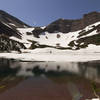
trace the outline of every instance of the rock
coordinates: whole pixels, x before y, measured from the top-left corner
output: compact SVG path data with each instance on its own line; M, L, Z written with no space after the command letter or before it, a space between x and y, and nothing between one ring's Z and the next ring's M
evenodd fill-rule
M20 20L13 16L2 10L0 10L0 22L6 23L7 25L13 28L20 28L18 27L22 28L27 27L31 27Z
M20 49L23 49L21 48L25 49L25 46L23 44L13 40L9 39L10 38L4 35L0 35L0 52L10 52L14 50L15 51L21 52Z
M35 37L39 38L39 35L43 33L41 32L44 32L46 30L39 27L36 27L32 32Z
M60 32L65 33L72 32L76 31L81 30L87 26L91 24L93 24L99 21L100 21L100 13L98 12L90 12L92 13L85 14L82 19L71 20L65 19L59 19L52 23L48 25L45 29L45 31L47 31L51 33L53 33L57 31Z

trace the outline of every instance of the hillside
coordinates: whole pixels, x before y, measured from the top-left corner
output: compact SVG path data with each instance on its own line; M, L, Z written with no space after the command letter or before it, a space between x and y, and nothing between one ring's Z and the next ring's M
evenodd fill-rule
M0 53L0 57L12 59L12 58L15 59L27 61L85 61L96 60L100 60L100 54L99 56L100 50L100 13L98 12L92 12L83 16L83 18L74 20L70 19L59 19L46 26L40 27L31 27L18 19L3 11L0 11ZM12 52L14 51L18 51L16 53Z

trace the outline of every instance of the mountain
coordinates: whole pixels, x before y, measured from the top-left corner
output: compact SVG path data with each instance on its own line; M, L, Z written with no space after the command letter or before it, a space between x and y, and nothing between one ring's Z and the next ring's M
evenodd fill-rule
M84 14L83 18L74 20L63 19L59 19L54 22L50 24L46 27L46 31L50 32L51 33L55 32L56 31L64 33L72 32L76 31L81 30L87 26L95 23L99 21L100 21L100 13L98 12L90 12L92 13Z
M59 19L53 22L46 26L40 27L31 27L18 19L12 16L4 11L0 11L0 46L0 51L10 51L15 50L20 51L20 49L28 49L43 48L48 47L52 48L65 49L77 50L82 48L86 48L90 45L100 45L100 13L98 12L93 12L83 15L83 18L74 20L72 19ZM2 48L4 47L9 46L5 49ZM16 43L17 43L16 47L14 47ZM9 42L8 44L6 43ZM18 49L15 49L16 48Z
M4 35L1 35L0 38L0 51L1 51L5 52L3 51L10 52L14 50L20 52L22 52L20 50L21 48L25 49L25 47L22 43L9 39L10 38Z
M22 35L22 40L25 41L32 42L32 46L30 43L31 46L29 46L31 49L38 48L50 47L62 49L79 49L89 47L87 46L91 44L98 45L99 45L99 41L100 41L99 37L100 29L100 13L98 12L92 12L87 14L86 14L82 17L84 18L73 20L63 19L59 19L46 26L42 27L38 27L22 29L20 28L18 29ZM33 34L34 36L31 35ZM29 44L28 42L27 44Z
M100 13L98 12L90 12L92 13L84 14L83 18L74 20L73 19L69 20L71 19L59 19L53 22L48 25L43 29L39 28L39 27L34 30L33 33L35 34L38 33L36 34L41 34L41 32L45 32L46 31L50 33L60 32L65 33L72 32L84 29L85 27L95 23L99 21L100 21Z
M4 51L15 50L20 51L17 46L16 44L22 45L18 47L23 48L24 47L25 48L23 44L10 39L11 36L13 36L17 38L21 39L21 35L19 31L16 30L16 28L21 27L22 28L26 28L31 27L18 19L16 17L12 16L4 11L0 10L0 51Z
M2 10L0 10L0 22L4 24L10 26L8 27L16 28L21 27L19 28L24 28L27 27L25 28L29 27L31 27L20 20L13 16Z
M75 50L88 47L90 44L96 45L100 45L100 21L98 22L97 22L93 24L89 25L81 30L76 31L72 32L64 33L60 32L52 33L52 34L48 32L44 32L45 35L39 35L39 38L34 38L33 40L37 41L37 43L34 42L33 41L33 45L35 43L36 45L38 44L38 47L52 47L62 49L70 49L74 50L73 49ZM34 46L33 47L34 49Z

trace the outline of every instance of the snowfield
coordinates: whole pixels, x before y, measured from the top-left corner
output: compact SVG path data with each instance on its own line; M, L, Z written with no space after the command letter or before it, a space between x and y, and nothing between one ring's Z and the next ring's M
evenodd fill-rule
M19 60L26 61L50 61L65 62L83 62L95 60L100 60L100 46L90 45L88 48L79 50L61 50L53 48L39 48L32 50L26 49L25 51L24 49L20 51L22 51L22 53L13 52L11 53L0 53L0 58L6 58ZM91 49L91 53L90 51Z
M64 33L60 32L54 33L44 32L43 34L45 35L39 35L39 38L36 38L34 35L33 37L32 31L36 28L17 28L17 29L21 34L22 39L18 39L18 38L12 36L12 37L9 38L20 42L24 44L26 48L29 48L31 46L32 42L29 41L35 41L39 44L42 45L55 46L59 45L59 46L67 48L65 47L69 47L69 43L74 40L77 40L81 38L92 36L98 34L95 29L93 32L92 32L86 35L84 35L80 37L77 36L81 35L79 33L83 30L79 30L74 32ZM83 29L84 31L88 31L94 28L92 27L95 26L96 26L100 24L100 21L95 23L91 25L90 25ZM28 32L32 33L29 35L26 33ZM40 27L43 29L46 27L44 26L45 27Z
M18 37L11 36L10 39L17 41L24 44L24 45L27 49L21 50L22 53L13 52L11 53L0 53L0 57L3 58L10 58L25 61L63 61L78 62L82 62L94 60L100 60L100 44L99 46L91 44L87 45L89 46L83 49L82 48L78 50L75 50L73 49L77 47L75 46L72 47L73 50L67 50L69 49L64 50L56 49L57 46L66 48L70 47L69 44L70 42L74 41L75 45L79 44L75 41L77 40L86 37L92 36L100 33L95 32L97 31L95 30L94 30L91 32L82 36L80 36L80 32L84 31L88 31L92 29L96 26L99 25L100 25L100 22L98 22L88 26L82 30L77 31L75 32L71 32L64 34L60 32L56 33L52 33L44 32L43 34L39 35L39 38L35 37L32 33L32 31L36 28L17 28L17 29L21 34L21 39L17 38ZM29 49L31 47L32 43L32 41L34 41L38 44L40 45L44 45L51 46L51 47L39 48L33 49L34 50ZM85 43L83 42L79 45L83 45ZM44 26L45 27L40 27L43 29L46 27ZM55 47L56 48L52 48L53 47Z

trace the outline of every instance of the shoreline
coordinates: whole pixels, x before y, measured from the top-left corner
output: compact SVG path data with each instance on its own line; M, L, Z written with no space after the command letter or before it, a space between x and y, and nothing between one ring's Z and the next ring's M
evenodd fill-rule
M33 53L20 53L22 54L14 53L0 53L0 58L11 59L25 61L36 61L51 62L82 62L93 61L100 60L100 53L81 53L77 54L79 53L73 53L69 54L65 53L67 54L61 54L59 53L55 54L41 53L35 53L37 54Z

